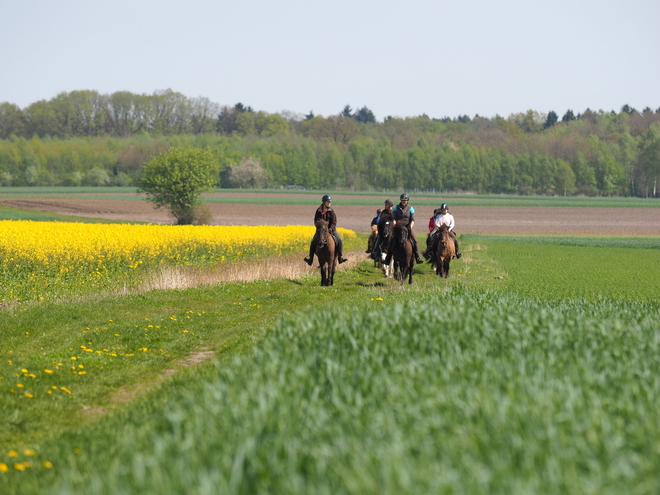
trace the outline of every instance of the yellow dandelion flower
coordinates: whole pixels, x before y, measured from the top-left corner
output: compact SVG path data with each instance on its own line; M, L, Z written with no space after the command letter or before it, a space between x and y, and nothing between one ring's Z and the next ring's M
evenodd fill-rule
M17 457L19 455L17 451L13 450L10 450L8 453L9 457Z
M71 359L72 360L77 360L77 357L76 356L72 356Z
M24 368L20 370L22 371L20 372L24 373L28 373L28 370Z
M53 370L47 369L45 369L44 372L48 374L52 374L53 372Z
M20 383L16 385L18 388L24 388L24 385Z
M61 390L69 394L72 394L72 392L68 389L65 387L60 387L60 391Z
M23 395L28 398L32 398L35 396L32 394L27 392Z
M23 471L27 468L26 467L23 463L15 463L13 468L19 471Z
M9 471L9 466L8 468L7 464L0 462L0 472L1 472L5 473Z
M27 456L31 456L36 455L36 451L33 449L26 449L22 452Z
M46 460L42 462L42 466L49 469L53 467L53 466L52 462Z

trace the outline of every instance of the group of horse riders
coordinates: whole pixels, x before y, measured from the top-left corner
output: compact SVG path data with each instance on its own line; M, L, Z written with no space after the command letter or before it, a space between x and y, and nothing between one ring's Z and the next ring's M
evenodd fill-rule
M392 225L400 224L406 227L411 241L416 262L420 264L425 262L420 255L417 241L413 228L415 221L415 209L409 203L410 198L406 192L400 195L400 202L396 207L390 199L385 200L383 210L377 210L377 216L372 222L372 229L377 235L374 245L369 245L366 253L371 253L372 259L380 261L380 252L386 252L384 263L389 264L391 260L392 250L390 244L393 240L384 238L384 228L385 222L392 222ZM437 238L436 234L442 226L446 225L455 245L455 258L459 258L463 255L459 252L458 243L454 230L454 217L449 212L448 204L443 202L439 209L434 210L434 214L429 223L429 234L427 240L427 247L423 256L428 260L432 259L436 248ZM322 198L322 203L317 209L314 216L314 224L321 219L328 223L328 231L334 237L338 258L338 263L349 261L343 255L343 241L336 230L337 218L331 206L332 200L331 196L326 194ZM312 265L318 239L315 235L310 244L309 256L303 259L308 265ZM384 243L388 243L384 250Z

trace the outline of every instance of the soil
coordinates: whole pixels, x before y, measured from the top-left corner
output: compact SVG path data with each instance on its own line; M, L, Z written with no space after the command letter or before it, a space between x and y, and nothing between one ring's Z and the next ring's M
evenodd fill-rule
M456 220L457 233L502 234L545 234L634 235L660 235L660 208L605 208L591 207L579 208L557 207L496 207L463 206L450 209ZM76 216L131 221L171 224L173 220L165 209L156 210L148 201L123 200L122 195L115 195L116 199L109 199L53 198L10 198L0 199L0 205L11 207ZM242 204L208 203L212 214L211 225L311 225L315 208L307 205L283 205L271 206ZM342 206L338 200L333 206L338 217L338 226L358 232L370 232L370 223L380 205L366 206ZM432 213L431 207L422 207L416 211L418 232L426 232L428 220ZM261 197L275 196L282 199L282 194L266 194ZM223 193L223 196L231 197L233 193ZM290 197L301 198L300 193Z

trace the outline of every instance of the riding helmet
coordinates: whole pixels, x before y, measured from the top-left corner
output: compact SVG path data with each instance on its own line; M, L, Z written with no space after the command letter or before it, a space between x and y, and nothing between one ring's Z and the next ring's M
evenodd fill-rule
M326 194L322 198L322 202L328 201L332 201L332 197L331 196Z
M442 203L440 209L442 210L446 210L444 209L448 210L449 208L447 203Z
M384 204L389 206L393 206L393 201L390 199L386 199L384 203Z
M407 193L403 193L402 195L401 193L400 200L403 201L409 201L409 195Z

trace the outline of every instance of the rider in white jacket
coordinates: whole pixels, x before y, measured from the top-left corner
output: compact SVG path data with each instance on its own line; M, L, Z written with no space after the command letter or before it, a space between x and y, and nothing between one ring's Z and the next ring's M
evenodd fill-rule
M434 213L438 212L435 216L435 228L429 233L429 238L430 240L442 225L447 225L450 234L454 241L456 251L455 256L457 259L463 256L461 252L460 254L458 242L454 231L455 223L453 215L448 210L448 203L443 203L439 210L435 210ZM427 258L432 258L435 246L434 244L427 253Z

